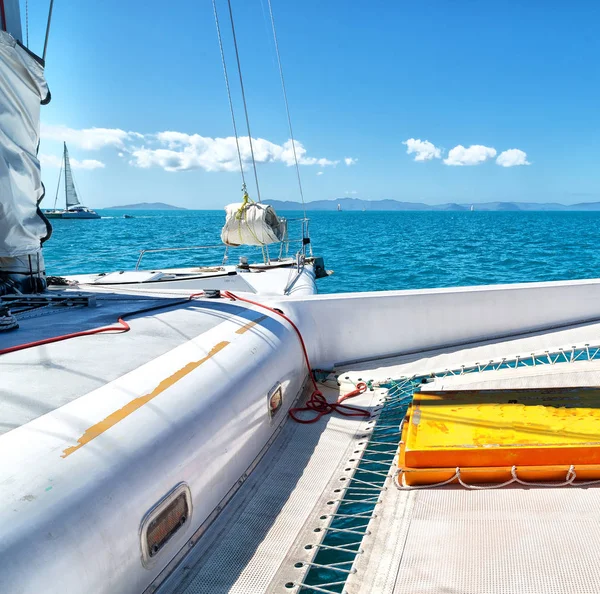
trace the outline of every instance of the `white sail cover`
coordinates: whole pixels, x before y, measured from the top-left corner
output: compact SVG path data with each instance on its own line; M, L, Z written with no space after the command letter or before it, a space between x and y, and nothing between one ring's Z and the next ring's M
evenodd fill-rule
M37 214L38 203L43 194L40 165L37 155L39 136L40 104L49 96L42 65L7 33L0 30L0 258L39 254L41 247L41 240L47 233L45 223Z
M281 224L274 210L271 206L260 203L247 202L249 203L236 203L226 206L226 222L221 233L222 242L229 246L250 245L264 245L279 242L284 238L285 226Z

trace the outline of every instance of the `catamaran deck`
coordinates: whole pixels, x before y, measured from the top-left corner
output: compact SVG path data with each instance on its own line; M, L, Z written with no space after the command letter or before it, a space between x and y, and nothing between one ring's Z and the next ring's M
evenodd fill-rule
M243 326L253 314L247 308L220 300L185 301L189 294L208 289L218 289L270 295L311 293L315 291L315 278L311 267L279 267L275 261L272 267L240 272L234 265L212 269L171 269L164 271L143 271L117 272L106 275L80 275L69 279L77 285L53 287L48 293L54 301L32 300L28 306L27 297L16 297L8 304L21 302L22 313L17 313L20 329L0 335L0 350L57 336L84 331L105 326L116 326L116 331L86 337L84 343L69 340L9 354L0 358L0 370L3 379L0 389L0 434L21 426L80 397L134 370L185 343L199 337L228 318ZM117 319L124 314L134 314L126 319L134 331L119 335ZM147 308L157 308L153 312L143 313ZM22 381L26 372L27 382Z
M301 592L368 594L433 593L489 594L596 593L600 582L600 490L595 486L548 487L515 485L499 489L472 490L457 486L400 491L395 484L399 424L416 383L424 376L438 375L434 382L438 389L470 386L476 388L600 386L600 323L592 323L342 367L336 370L341 387L332 385L326 390L331 400L361 380L373 381L374 389L353 399L352 403L369 409L375 416L368 422L334 415L307 426L288 421L268 452L219 517L202 536L191 553L159 589L161 594Z
M107 326L114 326L116 331L46 345L9 354L0 358L2 385L0 389L0 434L25 424L82 396L114 380L183 344L200 336L230 316L241 326L247 321L248 310L222 301L185 302L185 295L166 294L153 296L84 293L72 293L73 306L57 305L32 310L19 316L19 329L1 336L0 349L52 337ZM120 333L117 319L124 314L152 307L162 308L150 314L126 318L133 331ZM93 305L84 305L89 300L93 300Z

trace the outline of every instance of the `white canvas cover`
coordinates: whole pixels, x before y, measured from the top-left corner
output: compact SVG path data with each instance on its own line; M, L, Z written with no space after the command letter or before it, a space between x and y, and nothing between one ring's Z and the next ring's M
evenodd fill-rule
M48 89L44 76L43 66L7 33L0 30L0 258L39 254L41 247L41 240L48 233L45 224L38 214L38 203L43 194L40 165L37 155L39 139L40 104L48 97Z
M280 221L272 207L261 203L247 202L226 205L226 222L221 233L222 242L229 246L250 245L264 245L279 242L283 239L285 226L281 225Z

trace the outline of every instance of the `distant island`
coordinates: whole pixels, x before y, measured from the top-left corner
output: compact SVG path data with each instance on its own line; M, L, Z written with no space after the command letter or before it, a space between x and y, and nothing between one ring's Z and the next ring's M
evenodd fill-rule
M145 202L133 204L105 207L105 210L188 210L183 208L160 202L155 202L151 203Z
M505 202L495 202L464 204L450 203L435 205L429 205L424 203L406 202L389 199L379 200L364 200L356 198L342 198L331 200L319 200L306 203L306 211L337 211L339 203L341 211L468 211L472 209L476 211L600 211L600 202L581 203L570 205L565 205L557 203ZM276 210L303 210L300 202L272 200L267 202Z

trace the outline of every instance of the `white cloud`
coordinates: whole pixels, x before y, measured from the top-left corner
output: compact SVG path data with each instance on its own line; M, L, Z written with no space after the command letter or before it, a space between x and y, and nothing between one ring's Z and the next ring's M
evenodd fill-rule
M347 166L351 166L356 164L358 160L357 158L346 157L345 159L344 157L344 161Z
M323 175L324 172L323 171L319 171L315 174L318 176Z
M70 157L69 161L73 169L84 169L91 170L105 167L104 163L100 161L91 159L80 160ZM55 155L40 154L39 159L42 167L47 167L60 168L62 165L62 158Z
M527 154L523 151L519 149L509 149L504 151L498 156L496 160L496 164L505 167L509 167L525 165L530 165L530 162L527 161Z
M495 157L497 152L494 148L480 145L472 145L467 148L461 145L458 145L450 150L447 158L443 160L446 165L457 166L468 166L480 164L491 158Z
M239 167L235 137L218 138L204 137L198 134L190 134L174 131L165 131L154 134L147 134L119 129L103 128L90 128L78 130L62 125L41 125L41 136L46 140L65 141L67 145L87 150L96 150L108 147L117 149L119 157L128 156L130 164L142 168L160 167L168 171L179 171L195 169L203 169L207 171L236 171ZM280 145L261 138L252 138L255 159L257 163L279 162L289 166L294 165L294 148L290 139ZM301 142L295 141L295 153L300 165L324 167L337 165L340 161L308 156L306 149ZM248 167L251 161L250 143L248 137L240 137L239 143L243 166ZM86 160L78 163L79 168L95 168L105 166L99 161ZM345 162L349 165L357 161L346 157ZM54 166L51 162L47 161L47 166Z
M51 125L41 124L41 137L44 139L66 142L69 146L74 146L88 150L96 150L108 146L120 148L124 148L126 139L135 138L144 138L140 133L128 132L120 129L98 128L91 128L78 130L62 125Z
M195 169L202 169L206 171L236 171L239 166L235 137L219 138L204 137L197 134L190 135L172 130L159 133L152 137L146 137L147 145L132 150L130 164L141 168L160 167L168 171L181 171ZM280 145L261 138L252 138L252 144L256 163L281 162L288 166L294 165L294 155L291 139ZM308 157L306 149L300 142L295 141L296 156L300 165L334 166L339 162L323 158ZM250 143L248 137L240 137L239 142L242 161L245 167L251 162Z
M348 195L356 195L357 193L357 191L346 191L345 194Z
M415 153L416 155L414 159L416 161L423 161L430 160L434 158L441 159L441 149L437 147L432 143L426 140L424 141L418 139L411 138L401 143L407 146L407 154L411 154Z

